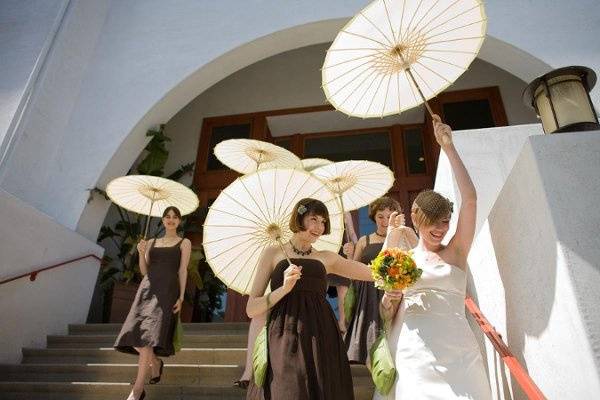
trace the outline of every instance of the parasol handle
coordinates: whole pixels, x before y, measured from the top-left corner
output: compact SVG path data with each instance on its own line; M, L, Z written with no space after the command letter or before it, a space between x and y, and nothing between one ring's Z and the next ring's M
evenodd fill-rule
M430 115L431 116L435 115L434 114L423 94L421 89L413 75L411 69L410 71L410 67L407 67L406 70L405 70L410 77L418 92L420 96L423 101L426 108ZM398 55L403 63L407 64L406 63L401 53L397 52Z
M282 251L288 263L288 265L292 265L292 263L285 249L284 248L280 237L278 237L276 238L278 245L279 243L280 248Z
M349 234L347 230L345 217L345 213L342 196L340 193L339 198L340 203L342 218L343 222L344 236L343 234L344 242L349 242L350 240Z
M337 191L340 204L342 218L343 224L343 236L344 242L349 242L350 240L349 235L347 231L345 217L345 213L342 195L343 195L343 191L341 189L339 181L337 182L338 190L339 191Z
M144 236L144 240L147 240L147 235L149 227L149 224L151 217L152 216L148 215L146 220Z
M153 196L151 200L151 205L149 213L147 217L144 235L144 240L146 240L150 222L152 210L154 203L154 199L155 193L153 193Z
M281 227L275 223L271 223L266 229L266 232L270 239L276 241L284 255L289 265L293 265L285 249L281 240L282 234Z

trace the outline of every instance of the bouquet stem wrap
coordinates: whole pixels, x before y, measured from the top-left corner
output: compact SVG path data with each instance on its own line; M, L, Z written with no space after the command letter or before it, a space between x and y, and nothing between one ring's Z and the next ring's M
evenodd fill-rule
M377 257L371 262L372 275L375 281L375 286L380 289L385 290L402 290L414 284L421 276L422 270L417 267L409 251L405 251L397 248L389 248L381 251ZM394 358L390 351L386 333L389 331L391 321L384 320L384 328L370 350L371 362L371 375L377 391L383 395L387 395L393 386L396 379L397 373L394 363Z

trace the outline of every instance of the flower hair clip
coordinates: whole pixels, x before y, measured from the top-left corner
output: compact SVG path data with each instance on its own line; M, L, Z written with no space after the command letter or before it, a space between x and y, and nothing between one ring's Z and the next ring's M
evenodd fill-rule
M305 205L301 205L299 206L297 211L299 215L302 215L307 212L307 207Z

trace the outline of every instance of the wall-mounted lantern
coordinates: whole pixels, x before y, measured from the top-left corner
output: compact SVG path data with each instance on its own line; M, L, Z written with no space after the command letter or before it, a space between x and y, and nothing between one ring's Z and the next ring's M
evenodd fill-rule
M543 127L545 133L552 133L595 130L600 130L600 126L597 115L593 106L589 93L596 83L596 75L592 69L580 66L570 66L551 71L537 78L529 84L523 93L523 100L526 105L533 108L541 119Z

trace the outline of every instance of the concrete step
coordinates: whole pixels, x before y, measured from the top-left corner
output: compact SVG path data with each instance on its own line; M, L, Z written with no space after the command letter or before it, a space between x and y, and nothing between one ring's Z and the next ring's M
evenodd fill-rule
M137 372L137 363L125 364L36 364L0 365L0 381L5 382L97 382L128 383L134 380ZM166 364L161 382L165 384L182 385L230 386L242 373L242 366L234 365L173 364ZM355 384L370 384L370 376L366 367L359 365L352 365L352 373Z
M102 348L74 349L70 348L34 349L28 348L23 349L23 364L85 364L90 363L97 364L106 363L110 364L129 363L133 363L137 360L136 356L115 351L112 347ZM245 361L246 352L245 348L184 348L173 356L164 359L165 364L213 364L244 365Z
M78 364L48 365L38 364L0 365L0 381L33 382L96 382L129 383L135 379L138 364L131 363L129 364ZM213 365L191 364L173 364L165 366L161 382L168 384L190 385L197 384L212 386L228 386L242 374L242 367L237 365Z
M235 348L246 347L247 343L247 334L229 333L194 334L195 333L184 333L183 343L183 347L192 348ZM116 335L108 334L87 334L83 335L49 335L47 338L47 348L87 348L112 347L116 339Z
M183 323L183 330L190 333L199 334L208 333L206 334L223 333L237 333L244 334L248 332L249 324L247 323ZM100 335L113 334L116 336L120 331L122 324L109 323L111 324L70 324L68 328L69 335L84 335L88 334L93 335Z
M69 325L69 335L48 336L48 349L23 348L23 360L21 365L0 365L0 400L93 400L126 398L131 389L130 384L135 378L137 367L137 356L116 352L112 347L122 324ZM246 391L231 386L234 380L239 379L245 359L248 323L216 324L184 324L183 350L174 356L165 359L165 370L160 385L147 385L147 399L176 400L184 399L213 400L236 400L245 398ZM352 371L356 400L371 399L373 394L373 385L368 371L364 366L352 365Z
M132 388L128 384L103 383L91 382L63 383L0 382L0 392L2 400L90 400L125 399ZM216 387L193 385L166 385L162 384L146 386L146 400L244 400L247 391L232 387ZM354 385L355 400L371 400L373 395L373 385Z

